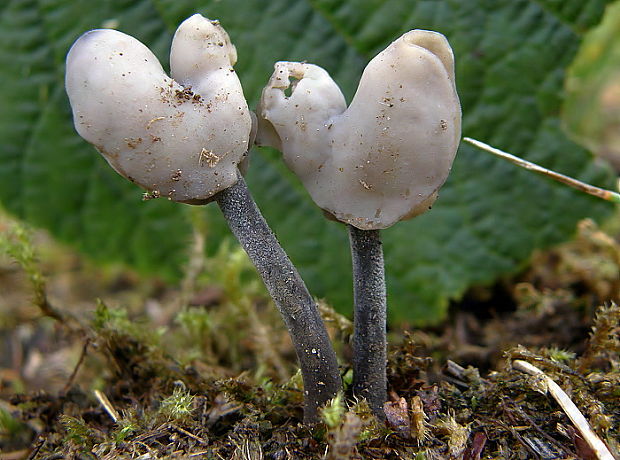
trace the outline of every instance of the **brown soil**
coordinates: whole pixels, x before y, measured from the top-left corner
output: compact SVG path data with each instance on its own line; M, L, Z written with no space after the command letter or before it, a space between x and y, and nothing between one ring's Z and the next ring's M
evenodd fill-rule
M379 459L597 458L561 407L547 392L543 380L512 368L516 359L534 364L563 388L616 458L620 452L620 306L620 245L613 229L603 232L590 221L581 222L576 239L552 250L536 254L525 272L490 287L472 289L461 302L453 304L444 325L423 329L392 325L388 369L390 400L386 406L386 423L375 421L364 402L351 400L349 392L323 411L323 423L314 427L302 426L302 387L290 342L276 312L242 252L237 247L226 247L205 262L201 256L203 242L198 234L185 281L177 288L141 278L122 268L97 269L41 234L28 235L7 218L0 218L0 236L17 257L0 257L0 456L0 460L78 458L123 459L196 458L231 459ZM352 324L323 304L323 313L335 343L348 344ZM341 371L348 392L351 378L349 346L340 345Z

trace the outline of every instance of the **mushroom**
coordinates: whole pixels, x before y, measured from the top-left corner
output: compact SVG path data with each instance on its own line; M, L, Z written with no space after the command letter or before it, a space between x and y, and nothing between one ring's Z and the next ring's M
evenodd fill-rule
M223 27L199 15L194 15L181 24L174 36L170 56L172 78L166 75L159 61L147 47L132 37L116 30L100 29L87 32L78 39L67 56L66 88L71 102L76 130L86 140L95 146L117 172L146 189L154 196L164 196L176 201L188 203L203 203L218 192L237 182L237 166L247 154L252 121L240 82L232 67L236 60L236 52Z
M76 130L86 140L95 146L118 173L147 190L149 197L165 196L174 201L191 204L218 203L231 229L252 260L280 311L287 326L300 361L305 391L305 422L312 423L318 420L318 408L336 395L342 387L335 354L315 302L297 271L271 231L252 198L238 168L246 156L251 143L253 121L238 78L233 69L237 57L235 48L220 23L196 14L184 21L174 34L170 56L171 77L166 75L157 59L147 47L132 37L114 30L94 30L81 35L67 55L66 88L72 108Z
M313 64L280 61L263 93L257 111L259 122L256 144L272 146L282 151L285 163L301 180L315 202L330 217L348 224L354 271L354 394L367 398L374 412L382 417L386 393L386 301L383 256L379 231L401 220L411 218L428 210L437 197L439 189L447 178L459 144L461 121L460 105L455 86L453 53L445 37L439 33L422 30L413 30L404 34L371 60L364 71L354 98L348 108L340 89L325 70Z

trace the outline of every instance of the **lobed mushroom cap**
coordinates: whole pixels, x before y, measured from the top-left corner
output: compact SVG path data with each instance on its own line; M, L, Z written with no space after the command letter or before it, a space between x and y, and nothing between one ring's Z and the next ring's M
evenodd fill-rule
M195 14L180 25L173 39L170 58L172 78L168 77L154 54L143 44L129 35L110 29L93 30L82 35L74 44L68 54L65 84L72 108L76 130L86 140L95 146L117 172L149 191L154 196L166 196L175 201L197 204L205 202L216 193L237 182L237 166L244 158L248 150L252 120L239 80L232 67L236 59L236 51L220 24Z
M259 127L257 143L279 148L287 165L299 176L315 202L335 218L361 229L382 229L426 211L437 197L437 192L448 176L460 141L461 111L454 81L454 61L451 49L444 36L436 32L413 30L403 35L370 61L363 74L357 91L348 109L338 86L322 68L309 64L280 62L263 92L258 111ZM288 87L287 69L297 80L289 97L284 92Z

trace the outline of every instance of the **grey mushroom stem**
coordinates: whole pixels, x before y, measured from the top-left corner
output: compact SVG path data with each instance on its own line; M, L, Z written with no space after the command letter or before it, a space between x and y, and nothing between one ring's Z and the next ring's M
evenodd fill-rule
M214 198L218 204L231 230L242 246L257 269L282 316L287 327L298 357L303 378L305 399L304 422L310 425L319 421L319 408L336 396L342 387L336 356L317 306L300 275L270 229L253 199L243 178L239 174L239 179L237 183L218 193Z
M387 398L387 379L386 374L387 352L386 333L387 305L383 249L379 230L361 230L348 224L353 269L354 297L353 371L353 391L355 396L365 398L374 414L381 419L385 418L384 405Z

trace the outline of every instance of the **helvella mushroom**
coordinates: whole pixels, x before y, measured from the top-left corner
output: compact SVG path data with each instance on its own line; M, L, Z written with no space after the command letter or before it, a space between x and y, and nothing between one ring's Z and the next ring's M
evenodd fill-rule
M170 56L171 77L166 75L157 59L147 47L129 35L113 30L104 29L87 32L76 41L67 56L66 87L72 108L76 130L86 140L95 146L117 172L144 188L150 197L165 197L182 203L199 204L217 201L231 229L252 260L280 311L287 326L300 361L305 393L304 421L311 423L318 421L318 409L337 394L341 385L336 356L315 302L295 268L261 215L238 169L252 143L252 118L238 78L233 68L237 58L235 48L220 23L196 14L184 21L174 35Z
M383 418L383 406L386 399L386 298L383 254L379 232L401 220L411 218L428 210L437 197L439 189L448 177L459 144L461 128L461 110L455 84L453 53L445 37L439 33L425 30L413 30L401 36L370 61L363 73L356 93L348 109L342 92L326 71L316 65L293 62L279 62L263 92L257 111L258 123L257 144L275 147L282 152L285 163L300 179L317 205L329 216L348 225L352 253L354 277L354 330L353 345L354 395L366 398L375 414Z

